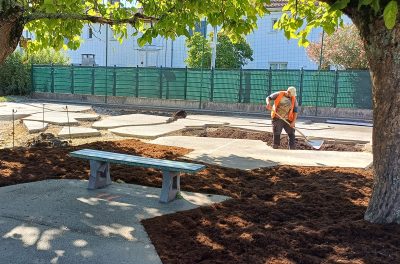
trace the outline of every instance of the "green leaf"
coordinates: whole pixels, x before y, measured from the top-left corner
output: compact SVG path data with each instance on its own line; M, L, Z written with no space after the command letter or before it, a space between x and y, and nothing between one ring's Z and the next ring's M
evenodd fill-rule
M372 0L371 6L375 12L375 13L379 12L380 8L380 5L379 0Z
M351 0L340 0L336 1L332 6L331 4L331 8L332 12L334 10L339 10L343 9L347 6L350 1Z
M384 18L385 26L389 29L393 29L394 25L395 27L398 11L398 5L396 1L395 0L391 0L386 6L384 10Z
M359 0L358 9L362 8L361 7L361 6L366 5L370 5L373 0Z

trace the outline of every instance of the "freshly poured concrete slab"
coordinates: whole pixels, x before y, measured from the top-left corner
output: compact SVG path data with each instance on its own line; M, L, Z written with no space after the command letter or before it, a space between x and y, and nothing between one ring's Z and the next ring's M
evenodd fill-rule
M131 263L161 264L161 261L145 230L140 221L144 219L196 208L200 205L208 205L228 199L228 197L222 196L182 192L183 199L178 199L165 205L159 202L160 189L136 185L115 183L103 189L87 190L87 181L69 180L48 180L38 182L15 185L0 188L0 244L0 263L12 263L16 264L35 263L88 263L92 264Z
M307 137L314 138L320 138L328 140L348 141L361 142L359 143L371 142L372 138L372 128L370 127L355 126L345 125L335 125L333 124L328 126L321 124L317 123L308 125L304 125L300 123L296 125ZM264 125L258 125L254 126L250 124L251 125L228 125L229 127L238 128L263 132L268 132L272 133L272 126ZM295 134L300 137L299 133ZM286 132L283 130L283 135Z
M24 125L27 129L29 133L36 133L44 131L48 128L48 123L46 123L35 121L24 120L23 123Z
M149 139L153 139L167 134L176 131L186 128L183 125L172 122L174 123L156 125L140 126L134 126L122 127L110 129L108 130L115 134L120 136L133 137Z
M40 111L39 109L30 107L27 107L23 104L14 103L10 102L3 102L5 103L0 103L0 120L3 121L8 121L12 120L12 110L16 111L14 114L14 118L15 120L23 118L28 116L34 113L36 113Z
M303 130L316 130L333 129L333 126L331 126L319 123L315 123L309 124L299 121L297 121L296 124L296 128ZM254 125L256 128L257 126L272 127L272 124L270 120L267 120L264 122L255 123L251 122L249 126Z
M337 120L326 120L326 123L339 124L351 125L362 126L373 127L373 124L372 123L360 122L345 121Z
M128 115L111 116L99 121L95 122L92 126L94 128L103 129L107 129L128 126L137 126L148 125L165 124L169 117L141 114L130 114Z
M68 138L70 137L70 132L72 138L83 137L90 137L99 136L102 134L97 130L92 128L82 127L63 127L61 131L58 134L59 137Z
M13 120L13 116L11 110L10 113L6 113L0 112L0 121L11 121ZM14 113L14 120L16 120L24 118L30 115L31 114L24 113L20 113L16 112L18 113Z
M224 124L239 125L246 125L253 122L255 123L257 122L261 122L264 120L261 118L243 118L239 117L223 116L202 115L201 115L189 115L184 119L181 120L188 120L207 123L207 122L211 122Z
M70 117L71 117L79 121L96 121L100 119L100 115L96 114L82 113L70 113Z
M188 128L192 128L209 127L219 127L227 124L228 123L214 121L200 120L183 119L179 119L172 123L176 123L184 126Z
M49 104L45 103L44 105L45 109L52 111L55 111L62 112L66 111L66 106L68 107L68 111L73 112L83 112L92 110L92 106L83 105L79 105L61 104L57 104L51 103ZM41 108L43 107L43 103L29 103L26 105L31 105L29 106L37 108Z
M266 160L247 158L255 152L263 152L271 150L273 149L262 141L258 140L236 139L213 138L178 136L170 136L166 137L161 137L149 142L155 144L182 147L189 149L193 149L194 150L185 156L192 159L212 164L235 168L246 169L250 169L262 167L268 167L277 165L279 164L271 159L264 159ZM233 151L228 159L216 157L215 153L218 153L220 149L227 149Z
M69 114L69 119L66 112L45 112L44 115L44 121L51 124L60 125L68 125L68 124L73 125L77 125L80 123L70 115ZM43 113L37 113L30 116L23 118L23 120L38 121L42 121L43 119Z
M17 111L14 115L15 115L15 119L23 118L36 113L43 113L43 104L37 103L12 102L5 102L0 104L0 120L12 120L12 111L13 109ZM66 105L58 104L44 104L45 112L54 111L62 112L66 111ZM76 112L87 111L93 108L90 106L68 105L68 110L71 112Z
M348 141L364 143L372 142L372 127L357 126L345 125L338 125L332 124L332 129L320 130L309 130L304 132L305 135L309 137L321 138L325 139L343 141Z
M182 147L195 150L195 151L199 151L203 153L209 153L214 151L228 144L232 144L232 142L238 142L242 143L241 148L246 148L245 143L256 142L259 146L262 142L262 145L267 146L266 144L261 141L256 140L234 139L218 138L204 137L182 136L167 136L165 137L161 137L151 141L149 143L162 145Z
M267 167L279 164L285 165L308 166L331 166L361 168L367 167L372 161L372 153L356 152L316 151L312 150L275 150L268 146L263 141L253 140L229 139L222 138L218 139L214 138L189 137L179 136L172 136L170 137L162 137L150 142L151 143L163 145L183 147L195 150L186 155L186 157L196 161L200 161L212 164L242 169L254 169L260 167Z
M253 169L261 167L268 167L276 165L312 166L346 167L357 168L367 168L372 161L372 153L356 152L317 151L309 150L277 150L273 149L264 151L259 153L243 153L239 152L233 153L226 147L211 153L202 153L198 151L187 154L186 157L196 161L200 161L212 164L216 164L221 166L242 169ZM268 164L266 166L260 165L263 161ZM233 144L228 147L236 148L237 146Z

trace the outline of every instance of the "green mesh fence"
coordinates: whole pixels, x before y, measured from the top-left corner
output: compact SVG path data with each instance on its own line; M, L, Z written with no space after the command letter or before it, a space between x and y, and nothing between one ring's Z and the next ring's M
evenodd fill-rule
M34 65L32 72L33 89L38 92L78 94L87 94L105 96L125 96L153 98L234 103L246 103L261 104L265 102L265 97L274 92L287 89L288 86L295 86L298 90L298 100L300 105L306 106L352 108L371 109L372 105L371 83L369 71L324 71L302 70L256 70L242 69L238 70L214 69L160 68L124 67L101 67L67 66Z

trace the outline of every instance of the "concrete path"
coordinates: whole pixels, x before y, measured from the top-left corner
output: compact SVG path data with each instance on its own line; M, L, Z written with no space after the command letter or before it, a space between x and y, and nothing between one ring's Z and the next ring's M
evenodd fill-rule
M36 103L10 102L0 103L0 120L12 120L12 109L16 110L15 117L17 119L29 116L29 115L37 113L43 113L43 104ZM53 104L44 104L45 112L51 111L64 112L66 111L65 107L68 106L68 111L73 112L82 112L91 110L93 108L90 106L73 105Z
M150 125L142 126L133 126L114 128L108 130L115 134L120 136L133 137L148 139L154 139L165 135L172 132L180 130L185 128L185 126L174 122L173 123L158 125L154 125L148 126Z
M59 125L69 125L67 124L73 125L77 125L80 123L70 115L69 117L68 117L66 112L45 112L43 118L43 113L39 113L33 114L27 117L24 117L23 120L35 121L39 121L39 122L43 120L48 123L50 124Z
M163 122L163 117L148 115L137 114L133 115L129 115L110 117L94 123L92 127L102 129L110 129L112 132L122 136L127 136L143 138L153 138L162 136L173 131L174 127L179 131L183 127L187 128L204 127L217 127L224 126L262 132L272 132L271 120L260 118L249 118L203 115L189 115L186 119L181 119L169 124ZM372 138L372 127L331 124L315 123L310 123L306 120L299 120L296 127L301 130L307 137L314 138L321 138L329 140L344 141L351 141L363 143L371 142Z
M361 168L366 168L372 161L372 154L364 152L348 152L326 151L304 150L286 150L280 149L276 150L267 145L263 142L258 140L228 139L222 138L207 138L197 137L172 136L168 137L162 137L152 141L150 143L163 145L183 147L194 150L185 156L195 161L200 161L212 164L241 169L253 169L261 167L268 167L278 165L313 166L331 166Z
M128 184L114 184L103 189L93 190L86 190L87 182L75 180L48 180L39 182L15 185L0 188L0 259L0 263L24 264L29 263L81 263L106 264L115 263L162 264L140 221L149 218L195 208L201 205L207 205L228 199L229 197L182 192L183 199L179 199L167 204L159 203L160 189Z
M164 116L160 116L140 114L130 114L128 115L111 116L97 122L93 123L92 127L99 129L107 129L127 126L146 125L166 124L168 117Z
M29 133L36 133L44 131L48 128L48 123L38 122L40 121L34 121L24 120L23 123L26 128L27 129Z
M67 138L72 137L70 138L88 137L92 137L99 136L102 134L96 129L84 127L63 127L61 131L58 134L58 136L63 138Z

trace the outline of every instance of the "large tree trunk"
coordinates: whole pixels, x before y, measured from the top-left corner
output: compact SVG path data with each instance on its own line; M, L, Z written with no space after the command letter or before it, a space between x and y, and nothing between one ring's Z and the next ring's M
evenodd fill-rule
M374 123L373 132L373 152L374 182L373 193L368 206L365 216L365 220L375 223L400 223L400 25L398 22L393 30L388 30L385 26L382 16L376 16L372 11L366 12L355 11L349 14L360 31L361 37L363 38L367 56L369 61L373 87L373 119Z
M16 48L18 44L23 31L24 26L23 17L23 10L20 6L16 5L7 7L2 11L0 11L0 64L2 64L5 60Z

